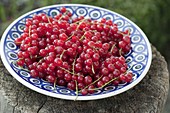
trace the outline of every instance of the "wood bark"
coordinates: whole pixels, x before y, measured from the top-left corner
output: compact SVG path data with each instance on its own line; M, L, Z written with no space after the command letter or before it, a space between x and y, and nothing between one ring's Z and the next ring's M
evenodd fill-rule
M103 99L90 101L74 101L58 99L43 95L32 90L24 86L11 76L2 63L0 59L0 113L159 113L163 112L163 110L167 97L169 86L169 75L167 67L167 64L165 60L157 50L152 45L153 56L152 63L148 73L141 82L134 87L127 91L121 94L111 97Z

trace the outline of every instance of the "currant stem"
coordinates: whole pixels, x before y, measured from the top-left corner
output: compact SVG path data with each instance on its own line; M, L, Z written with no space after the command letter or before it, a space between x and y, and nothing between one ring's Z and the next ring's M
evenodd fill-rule
M73 34L69 36L66 41L70 40L72 37L72 35L73 37L75 33L71 33Z
M73 74L73 72L71 72L68 70L62 67L58 67L61 69L73 75L77 75L78 77L78 74Z
M86 18L83 19L75 22L73 23L77 24L86 20L89 20Z
M124 73L126 74L127 73L132 69L133 65L132 66L131 65L129 69L128 67L128 70Z
M77 55L77 53L75 57L72 65L73 65L72 70L74 75L74 68L76 60Z
M60 56L60 59L62 59L63 55L66 51L67 50L63 50Z
M29 27L29 38L31 35L31 24Z
M115 48L116 44L113 44L113 45L110 51L112 54L113 49Z
M27 69L22 67L23 66L19 66L20 69L21 67L21 69L29 72L31 71ZM17 61L12 61L13 63L17 65L16 62ZM19 60L19 59L18 58L18 60Z
M76 98L73 100L76 101L78 97L78 85L76 80L75 79L76 89Z
M68 11L69 12L68 10L64 13L63 14L58 20L59 22L63 17L65 14L66 16Z
M92 65L92 70L93 74L95 74L94 67L93 63Z
M96 90L101 89L112 82L113 81L118 79L120 77L115 77L117 78L114 78L108 82L106 83L102 86L98 88L90 89L92 90Z
M43 57L42 59L40 59L38 63L37 64L37 65L41 63L44 59Z
M21 69L29 72L31 71L27 69L20 66L19 66Z
M83 34L80 39L82 41L85 36L83 35L85 34Z
M128 34L126 35L130 36L130 30L128 28Z
M56 78L53 85L55 91L56 87L57 78Z
M49 18L50 17L46 15L47 18L49 23L52 24Z
M96 80L90 84L83 88L86 89L89 87L89 86L94 84L100 80L103 76L104 75L101 76ZM78 91L81 92L83 90Z
M122 56L122 47L119 51L119 55Z

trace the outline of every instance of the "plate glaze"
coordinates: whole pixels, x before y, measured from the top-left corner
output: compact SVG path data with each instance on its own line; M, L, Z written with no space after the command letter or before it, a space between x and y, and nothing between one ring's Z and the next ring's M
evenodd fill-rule
M91 100L100 99L116 95L126 91L133 87L141 81L144 77L148 71L151 64L152 55L151 48L150 44L146 36L140 28L135 24L131 21L125 17L115 12L105 9L98 7L88 5L74 4L63 4L59 5L54 5L41 8L31 11L23 15L17 19L12 23L9 26L4 33L1 39L1 46L0 44L1 52L1 57L3 62L5 66L12 76L18 80L21 83L31 89L40 93L50 96L58 98L70 100L74 100L76 97L78 101L79 100ZM126 57L126 61L131 72L134 74L133 79L130 83L126 83L120 84L117 86L108 85L102 89L96 90L94 94L90 94L83 97L80 93L77 98L76 93L77 92L67 89L66 87L56 86L54 89L53 85L41 79L32 78L28 72L18 67L14 62L18 59L17 54L19 50L19 49L15 44L14 42L15 38L19 37L21 33L22 33L25 26L25 22L26 18L30 18L35 14L41 13L43 12L52 17L59 13L59 9L64 6L73 14L73 17L82 16L96 20L100 20L102 18L110 19L115 23L118 25L119 30L124 31L128 29L130 30L131 36L130 34L131 39L132 47L131 51L124 57Z

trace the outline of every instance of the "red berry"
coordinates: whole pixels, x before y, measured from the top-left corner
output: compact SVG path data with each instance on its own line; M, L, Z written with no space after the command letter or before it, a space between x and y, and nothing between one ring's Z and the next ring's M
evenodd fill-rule
M101 80L97 82L97 87L99 88L103 86L104 85L103 80L102 82Z
M66 82L62 79L57 79L57 84L61 86L65 86L66 84Z
M102 46L102 47L104 50L108 50L110 47L109 43L104 43Z
M65 7L61 7L60 11L63 13L67 12L66 11L66 8Z
M20 59L17 61L17 65L22 66L24 65L24 59Z
M76 86L75 81L72 81L68 83L67 86L69 89L74 90L76 89Z
M92 59L88 59L86 60L85 61L85 65L91 66L93 62L92 63Z
M106 83L110 81L110 78L107 76L106 76L102 77L103 84L104 83Z
M64 76L64 78L67 82L72 80L72 75L68 73L67 72Z
M34 69L33 69L31 70L30 71L30 75L33 77L38 77L38 71Z
M94 53L96 54L93 54L92 59L94 61L98 61L100 59L100 55L98 53Z
M84 83L87 85L91 84L92 82L93 81L91 76L86 76L84 79Z
M86 89L82 89L81 92L82 95L87 95L88 94L88 90Z
M54 60L54 64L57 66L62 66L63 61L59 58L55 58Z
M49 75L49 76L46 77L46 80L52 83L54 83L56 79L54 76Z
M107 68L103 68L101 71L101 74L104 75L108 75L109 74L109 70Z
M115 68L114 65L115 64L108 64L108 67L107 67L110 72L113 72Z
M78 83L78 89L83 89L85 86L83 83Z
M82 65L80 63L76 63L75 66L75 71L78 72L82 70Z
M88 92L91 94L95 93L94 92L95 86L94 85L90 85L88 88Z

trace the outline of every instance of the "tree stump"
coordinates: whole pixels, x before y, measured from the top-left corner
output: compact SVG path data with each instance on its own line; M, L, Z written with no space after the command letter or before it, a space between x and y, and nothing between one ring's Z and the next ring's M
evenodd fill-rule
M0 59L0 113L162 113L167 97L169 86L169 74L167 68L167 64L165 60L161 55L156 49L156 48L152 46L153 56L152 63L148 73L141 82L134 87L127 91L118 95L111 97L103 99L90 101L74 101L58 99L43 95L27 88L13 78L5 68Z

